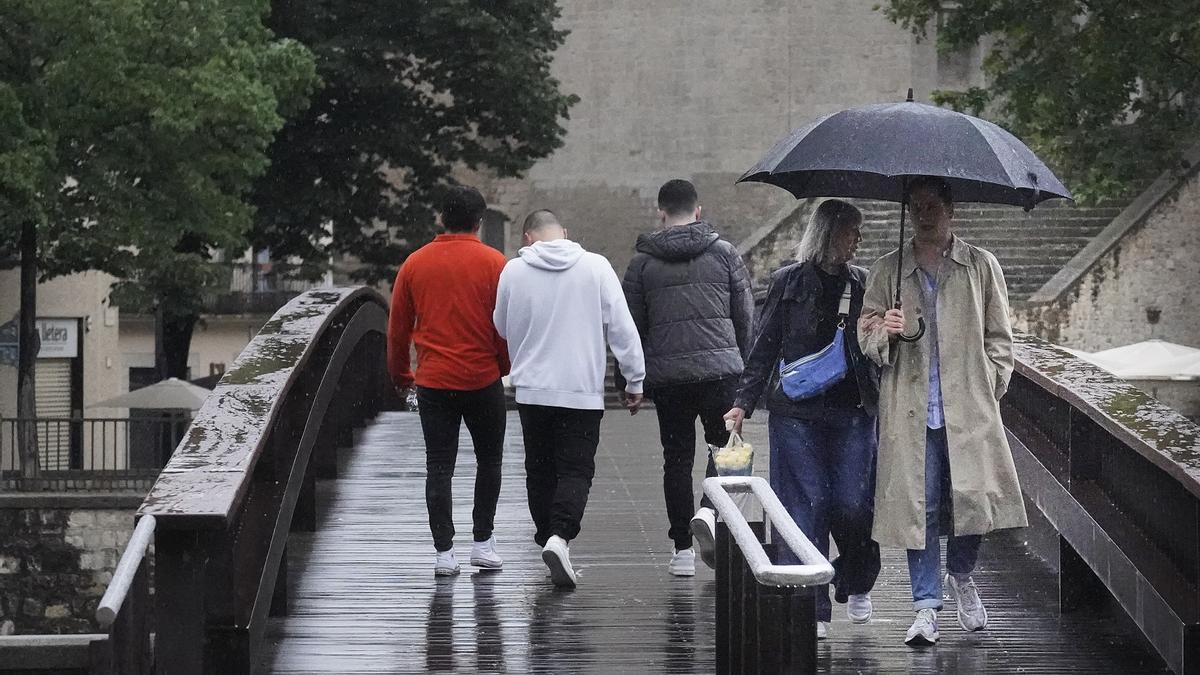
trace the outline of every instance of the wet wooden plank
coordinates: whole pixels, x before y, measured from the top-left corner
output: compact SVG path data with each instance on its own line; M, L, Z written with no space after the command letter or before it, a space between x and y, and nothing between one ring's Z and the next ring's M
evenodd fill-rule
M411 413L384 413L361 433L354 451L344 456L337 481L319 483L319 521L316 533L294 533L289 543L290 616L272 620L259 672L292 673L448 672L475 673L712 673L714 658L713 573L701 565L694 579L673 578L665 571L671 552L661 485L661 456L654 414L633 417L612 410L605 415L596 476L580 538L572 545L572 560L581 571L580 587L571 593L553 590L541 561L526 508L518 421L510 414L503 489L495 528L506 569L484 573L465 566L462 576L440 581L432 576L433 553L423 501L424 455L418 419ZM1162 664L1137 637L1106 615L1059 615L1054 572L1026 550L1018 534L987 537L977 578L992 618L988 632L965 634L949 612L942 612L942 642L935 648L914 651L901 643L912 616L904 552L888 551L875 593L876 615L871 625L853 626L837 604L830 639L818 647L821 672L1162 672ZM459 561L469 555L472 461L465 432L455 484ZM760 452L756 468L765 472L766 428L759 418L745 434Z

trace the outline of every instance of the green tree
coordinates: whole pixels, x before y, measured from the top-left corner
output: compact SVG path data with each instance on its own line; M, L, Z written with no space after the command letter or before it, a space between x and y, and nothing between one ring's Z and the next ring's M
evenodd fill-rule
M942 0L890 0L883 9L887 16L921 36L934 19L942 21L937 34L939 50L969 49L987 35L996 40L983 61L988 87L934 92L934 102L977 114L986 109L1061 172L1062 176L1081 198L1089 200L1125 194L1140 181L1170 166L1187 144L1200 139L1200 4L1195 0L1159 0L1153 3L1123 0L961 0L949 8Z
M19 255L22 272L18 404L20 417L34 416L33 374L35 342L36 280L89 269L101 270L136 282L158 281L145 273L169 262L187 266L206 257L208 247L241 246L252 215L244 193L267 165L266 149L288 113L298 110L316 79L311 53L295 41L275 39L262 23L267 0L0 0L0 243L0 257ZM36 440L29 433L19 441L30 470L36 471Z
M398 3L332 0L273 0L269 26L278 34L303 42L315 53L323 85L304 114L288 122L271 149L271 167L255 186L254 202L258 208L252 239L257 248L270 248L275 260L302 259L309 274L318 274L331 255L347 255L361 263L354 276L372 282L389 278L406 255L434 235L431 205L456 167L468 167L503 177L516 176L561 145L565 130L561 125L576 97L561 93L550 71L552 54L566 36L552 24L560 13L554 0L419 0Z

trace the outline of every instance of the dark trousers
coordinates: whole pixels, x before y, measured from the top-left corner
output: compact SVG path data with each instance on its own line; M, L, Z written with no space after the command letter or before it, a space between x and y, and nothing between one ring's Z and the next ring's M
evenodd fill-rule
M877 448L875 420L862 410L832 412L823 420L810 420L772 414L768 420L770 439L770 484L782 503L799 527L825 557L829 555L829 538L832 533L840 556L835 562L835 596L843 603L849 594L862 594L871 590L880 570L879 546L871 539L874 509L875 467ZM831 607L827 586L817 587L817 621L830 621ZM799 564L798 559L785 544L777 556L776 564Z
M570 542L578 535L595 471L595 456L599 441L599 430L603 411L520 404L519 411L524 436L526 478L529 507L536 529L535 542L543 547L553 534Z
M452 481L458 452L461 421L465 422L473 443L477 466L472 517L474 541L487 541L492 535L496 508L501 486L501 468L506 421L504 393L502 383L498 380L484 389L469 391L447 390L417 387L418 406L427 453L426 499L430 526L436 550L440 552L452 549L455 532L452 505Z
M735 395L736 379L718 380L654 388L652 395L659 422L661 444L663 448L663 485L668 518L670 525L668 534L679 550L692 547L692 537L689 525L694 512L694 499L692 472L696 451L695 419L699 416L707 444L722 448L729 439L723 416L732 406ZM710 453L705 474L709 477L718 475ZM711 508L711 502L703 495L699 505Z

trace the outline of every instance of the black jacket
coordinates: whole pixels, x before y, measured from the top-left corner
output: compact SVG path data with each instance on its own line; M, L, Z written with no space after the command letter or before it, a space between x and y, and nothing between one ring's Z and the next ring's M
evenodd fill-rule
M845 327L845 341L849 358L858 395L846 397L844 389L836 396L834 390L813 398L793 402L782 391L777 380L780 361L790 362L818 351L833 339L838 321L837 301L822 302L824 287L820 272L812 263L795 263L775 271L758 321L752 346L740 384L735 405L744 409L748 416L752 413L765 389L770 385L766 406L771 413L816 420L836 409L860 405L872 415L876 414L879 388L878 367L862 354L857 338L857 323L862 307L867 270L853 265L845 265L839 274L842 284L848 277L852 290L851 308ZM845 285L835 294L840 297Z
M650 388L735 377L742 373L745 356L749 349L753 318L753 298L750 278L744 262L733 245L721 239L712 226L704 222L688 224L639 235L635 254L626 271L623 287L630 310L641 335L646 361L646 387Z

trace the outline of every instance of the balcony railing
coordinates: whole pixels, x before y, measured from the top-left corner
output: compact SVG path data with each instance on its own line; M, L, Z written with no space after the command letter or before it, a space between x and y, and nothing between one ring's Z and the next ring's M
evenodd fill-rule
M293 298L303 292L323 285L319 282L288 278L278 273L276 267L270 263L218 263L220 281L217 288L204 294L204 307L206 312L214 314L272 314Z
M186 430L191 420L185 416L165 415L151 417L119 418L0 418L0 490L42 491L148 490ZM19 442L25 431L36 431L38 463L37 470L31 471L19 449Z
M201 292L201 311L206 314L225 315L236 314L271 315L293 298L305 291L326 286L325 282L291 278L281 273L278 267L270 263L225 262L212 264L215 281ZM136 301L127 300L121 306L122 311L146 316L154 314L154 307L127 303Z

